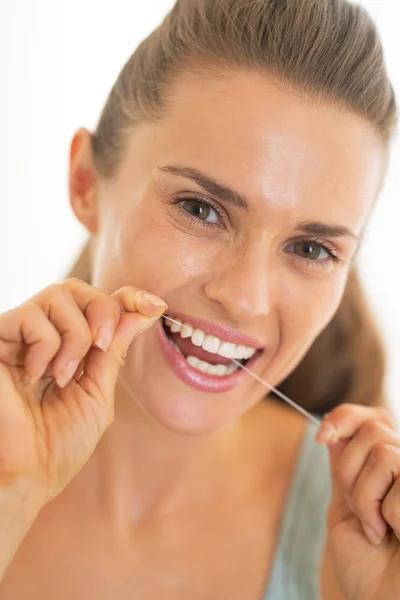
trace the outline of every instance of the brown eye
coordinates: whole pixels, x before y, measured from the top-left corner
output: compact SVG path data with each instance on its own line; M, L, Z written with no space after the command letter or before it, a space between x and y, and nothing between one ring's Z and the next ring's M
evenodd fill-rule
M310 260L322 260L328 258L330 255L323 245L315 242L304 241L300 241L293 244L293 249L294 253L303 258Z
M203 201L196 199L185 199L180 202L180 204L185 211L191 216L203 221L210 223L218 223L219 221L218 216L214 208L210 205Z

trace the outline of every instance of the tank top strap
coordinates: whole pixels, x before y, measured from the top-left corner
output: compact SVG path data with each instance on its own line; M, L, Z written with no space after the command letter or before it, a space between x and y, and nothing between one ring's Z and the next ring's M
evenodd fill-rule
M320 570L322 563L322 555L326 532L326 513L329 503L331 490L328 451L325 447L317 445L314 441L318 426L311 422L306 429L299 457L290 488L274 559L270 580L263 600L320 600L319 586Z

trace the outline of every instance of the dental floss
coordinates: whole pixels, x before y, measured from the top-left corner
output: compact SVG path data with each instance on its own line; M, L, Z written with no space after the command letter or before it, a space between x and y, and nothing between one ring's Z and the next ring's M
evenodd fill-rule
M320 425L320 421L310 413L292 400L287 396L275 388L249 369L244 365L243 365L235 359L231 358L230 360L237 366L244 370L248 374L254 378L265 387L276 394L279 397L315 424L319 426ZM166 315L162 315L164 319L168 320L177 324L181 327L190 328Z

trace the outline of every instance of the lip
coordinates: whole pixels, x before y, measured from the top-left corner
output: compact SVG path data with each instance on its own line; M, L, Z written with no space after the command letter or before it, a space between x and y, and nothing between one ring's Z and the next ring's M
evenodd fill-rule
M167 311L166 316L173 318L177 318L184 322L186 322L196 328L203 330L204 332L220 339L224 342L230 342L238 345L242 345L260 350L265 349L265 344L258 338L243 334L219 324L211 322L198 318L186 315L178 312L174 313L168 313Z
M240 369L230 375L221 377L200 372L189 365L185 358L178 352L174 348L167 337L162 323L162 319L159 319L156 326L162 352L166 361L176 376L184 383L200 391L211 393L221 393L229 391L235 388L246 378L247 374L244 370ZM246 363L249 368L258 360L260 354L258 352ZM189 323L193 324L192 318Z

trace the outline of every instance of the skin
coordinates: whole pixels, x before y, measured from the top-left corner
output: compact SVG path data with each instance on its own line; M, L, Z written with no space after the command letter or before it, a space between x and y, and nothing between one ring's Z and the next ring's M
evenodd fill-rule
M71 144L70 198L74 212L93 237L93 285L106 297L127 284L153 293L167 301L170 313L181 312L219 323L260 339L265 348L254 369L274 386L293 370L339 306L346 278L383 175L383 151L375 131L359 117L329 105L313 105L275 85L271 79L253 74L226 73L224 78L199 81L187 75L175 81L170 91L173 102L160 122L143 122L132 132L127 132L124 156L115 179L105 181L95 169L90 149L90 132L80 129ZM306 423L291 409L264 398L264 389L250 377L230 393L208 394L188 387L173 374L161 355L155 327L148 327L130 346L116 384L114 419L85 465L62 492L45 505L19 549L0 587L0 600L25 598L29 587L29 598L112 597L141 598L259 598L268 580L282 512ZM400 589L397 578L398 542L390 528L400 528L393 508L398 502L399 440L385 411L345 405L332 412L322 427L317 441L329 444L334 494L329 513L329 534L320 578L324 599L388 600ZM248 211L210 193L177 167L196 170L246 198ZM207 213L208 225L186 213L189 206L176 203L194 197L213 206ZM315 235L305 231L305 221L336 228L330 235ZM376 547L363 531L366 522L387 539ZM308 241L319 258L309 259L300 251ZM384 515L377 511L377 498L387 503ZM373 460L379 452L385 453L384 462Z

